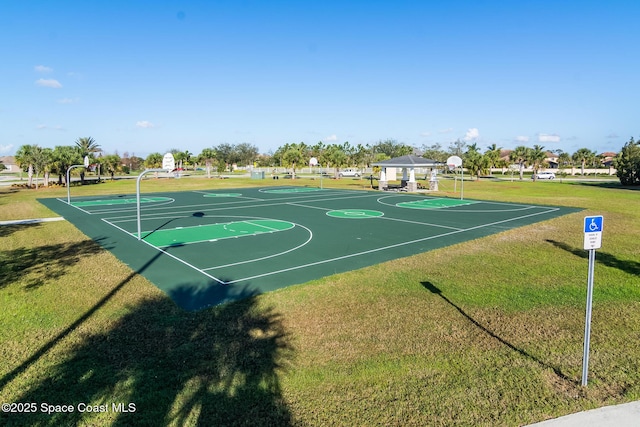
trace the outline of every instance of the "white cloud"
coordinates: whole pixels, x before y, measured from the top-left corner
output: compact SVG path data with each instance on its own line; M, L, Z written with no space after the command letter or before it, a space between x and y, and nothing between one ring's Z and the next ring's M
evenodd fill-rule
M420 135L422 137L427 137L431 136L431 133L429 132L421 132Z
M445 128L447 129L443 129L439 131L440 134L444 134L453 132L453 128Z
M324 138L324 141L337 141L337 135L335 134L333 134Z
M44 124L41 124L36 126L36 129L41 130L48 130L65 131L66 129L59 125L53 126L55 127L50 127Z
M470 141L478 138L479 136L479 132L477 128L470 128L466 133L464 139L463 137L464 141Z
M61 98L63 99L59 99L57 102L61 104L70 104L77 103L79 100L79 98Z
M530 138L527 136L517 136L515 139L516 143L517 142L525 143L528 142Z
M42 87L57 88L61 88L62 86L57 80L53 79L41 79L43 78L36 80L35 84Z
M34 69L35 71L41 73L49 73L53 71L53 69L49 67L42 65L38 65L34 67Z
M154 124L150 122L145 120L146 121L140 121L136 122L136 126L140 128L154 128L155 126Z
M0 153L8 153L12 151L14 146L15 145L10 144L8 145L0 145Z
M541 142L559 142L561 137L555 134L539 134L538 137L538 141Z

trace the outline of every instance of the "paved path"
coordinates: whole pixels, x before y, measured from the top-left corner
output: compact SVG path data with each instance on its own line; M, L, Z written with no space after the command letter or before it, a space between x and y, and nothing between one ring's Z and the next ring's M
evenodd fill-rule
M600 408L569 415L529 425L529 427L613 427L635 427L640 426L640 401Z
M52 217L48 218L42 218L30 219L16 220L0 221L0 226L5 225L22 225L33 224L37 223L46 222L63 221L65 219L62 217Z

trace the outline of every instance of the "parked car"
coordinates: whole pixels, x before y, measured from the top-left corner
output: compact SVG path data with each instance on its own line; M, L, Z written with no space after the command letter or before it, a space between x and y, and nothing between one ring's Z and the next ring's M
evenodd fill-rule
M354 169L348 168L339 172L339 177L360 177L360 172L358 169Z
M551 172L539 172L533 175L532 174L532 179L546 179L551 180L555 179L555 173Z

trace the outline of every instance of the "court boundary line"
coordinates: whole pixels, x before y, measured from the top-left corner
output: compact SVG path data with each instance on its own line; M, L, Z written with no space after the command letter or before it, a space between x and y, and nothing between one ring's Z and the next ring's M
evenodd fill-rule
M292 248L276 253L257 258L226 264L215 266L213 267L197 268L195 269L205 271L212 269L224 268L232 266L245 264L266 259L277 257L297 250L307 245L313 238L313 232L307 227L291 221L284 221L295 225L288 230L295 228L297 226L307 231L308 236L306 241ZM105 218L101 218L101 220L126 234L136 238L137 236L133 233L126 230L118 226L114 223ZM161 250L161 248L168 248L172 245L158 247L142 239L140 239L151 246ZM201 241L185 243L190 244L210 242L210 239ZM252 219L274 220L271 218L266 218L254 217ZM185 218L186 216L181 217Z
M189 267L198 272L222 285L227 285L227 283L207 273L201 269L182 259L169 253L166 251L149 243L142 239L139 240L158 251L163 253L177 261ZM135 238L137 237L118 226L110 223L103 218L100 219L127 234Z
M205 212L210 212L234 209L252 209L258 207L283 206L294 202L282 201L277 201L277 202L261 204L254 204L246 206L229 206L215 207L200 209L198 210ZM374 197L375 195L366 194L368 195L352 196L347 196L336 198L316 200L314 201L329 201L338 200L359 198ZM170 212L149 212L141 214L141 218L145 217L155 219L159 219L156 215L164 215ZM125 215L121 216L111 217L107 219L113 219L126 218L122 222L129 220L130 221L136 221L136 218L132 219L132 215ZM190 205L184 208L188 208L196 206L204 206L202 205ZM163 210L167 209L167 207L161 207ZM154 208L149 209L147 206L147 211ZM207 207L211 205L203 205Z
M230 264L199 268L184 259L170 253L163 249L143 240L148 245L221 285L225 286L258 278L272 276L290 271L298 270L341 260L383 251L448 236L520 220L531 217L548 214L560 210L560 208L549 206L538 206L496 202L478 201L479 202L516 206L521 205L523 209L512 210L484 211L488 212L510 212L531 209L544 209L540 211L462 229L452 228L452 231L422 238L410 240L367 250L282 269L262 273L246 277L225 281L206 272L208 271L258 261L282 255L298 249L311 241L313 234L307 227L301 226L309 232L310 236L304 244L281 253ZM265 206L292 205L307 208L327 210L333 210L316 206L309 206L291 201L286 201L282 199L303 199L302 202L321 202L348 199L378 197L377 202L381 199L378 194L370 192L356 196L352 196L351 191L343 190L330 197L320 199L308 200L312 195L284 198L275 200L271 203L253 203L248 206L219 206L202 210L215 212L236 209L255 208ZM135 233L127 231L113 222L122 222L135 221L131 215L106 218L101 218L101 220L126 234L135 238ZM150 219L163 219L157 215L171 214L166 209L184 208L174 206L169 207L165 206L151 209L165 211L163 212L152 212L145 215ZM382 218L437 227L447 227L426 223L422 223L383 216ZM57 200L90 215L91 213L58 198ZM190 215L173 215L167 218L184 218ZM397 208L398 206L380 202L381 204ZM383 198L394 197L397 195L388 195ZM186 208L204 205L190 205ZM421 198L434 199L428 196ZM246 201L239 201L235 203L242 203ZM401 195L405 197L413 195ZM125 211L132 211L132 208Z
M547 209L548 208L553 208L549 206L523 205L525 204L510 203L496 202L480 200L464 205L451 206L440 208L411 208L399 206L396 204L391 204L383 201L382 199L401 196L402 195L387 195L379 198L377 202L385 206L394 207L403 209L430 210L448 209L456 213L488 213L511 212L515 212L539 208ZM496 210L480 209L453 209L456 208L472 205L473 204L490 204L514 206L520 206L520 208ZM431 198L434 199L444 199L442 198ZM408 194L403 196L413 196Z
M456 230L461 230L460 228L442 225L430 223L427 223L390 217L386 214L381 216L366 218L369 219L385 219L400 222L412 223L418 225L432 226L433 227L444 228ZM317 206L306 206L301 204L293 203L287 203L290 205L306 208L323 210L328 211L336 210L335 209L325 208Z
M465 229L457 230L437 235L395 244L360 252L323 260L311 263L296 266L270 272L242 278L236 279L226 282L228 285L243 281L269 276L286 272L328 263L340 260L382 251L402 246L413 244L438 238L470 231L487 227L520 219L552 212L558 210L558 208L549 208L549 210L544 212L540 212L518 217L480 225Z

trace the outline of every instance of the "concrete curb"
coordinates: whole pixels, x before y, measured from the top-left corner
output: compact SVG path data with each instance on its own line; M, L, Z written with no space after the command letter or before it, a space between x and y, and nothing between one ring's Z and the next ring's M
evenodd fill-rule
M605 427L635 427L640 425L640 401L623 404L599 408L544 421L530 425L529 427L588 427L592 426Z
M64 221L64 217L51 217L49 218L40 218L32 219L18 220L0 221L0 226L5 225L23 225L34 224L44 222Z

